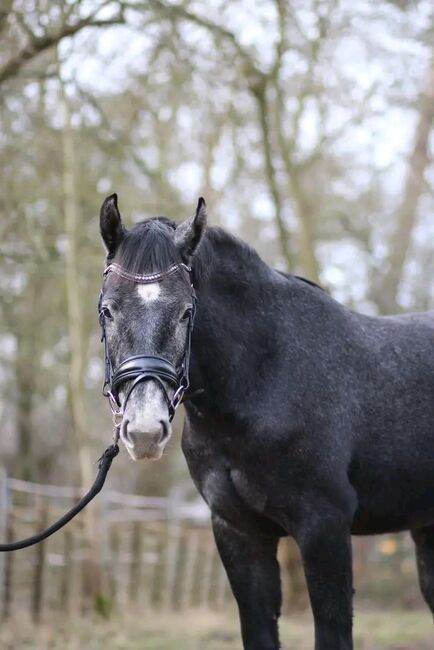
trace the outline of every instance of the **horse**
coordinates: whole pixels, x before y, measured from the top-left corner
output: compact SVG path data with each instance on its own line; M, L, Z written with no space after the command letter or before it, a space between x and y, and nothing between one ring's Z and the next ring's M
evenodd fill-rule
M279 538L292 535L300 549L315 627L315 650L352 650L353 591L351 537L409 530L415 543L420 586L427 605L434 614L434 318L432 312L380 317L356 313L338 302L315 284L268 267L253 248L220 228L208 226L205 201L200 198L194 215L178 224L164 217L151 217L126 230L114 194L105 199L100 212L100 231L107 251L106 268L100 303L110 369L131 367L131 358L140 366L136 374L117 376L121 439L133 459L159 459L171 435L172 399L177 390L176 376L189 356L189 385L183 383L185 415L181 446L193 481L209 507L215 541L238 606L244 650L278 650L279 644L278 620L281 606L280 574L276 554Z

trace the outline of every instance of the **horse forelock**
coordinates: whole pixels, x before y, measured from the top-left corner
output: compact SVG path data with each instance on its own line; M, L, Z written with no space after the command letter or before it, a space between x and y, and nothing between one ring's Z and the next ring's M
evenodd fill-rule
M166 270L171 265L180 263L182 259L173 239L173 232L176 227L175 223L163 217L155 217L139 223L129 230L121 242L112 261L118 263L122 268L131 273L138 274L154 273Z

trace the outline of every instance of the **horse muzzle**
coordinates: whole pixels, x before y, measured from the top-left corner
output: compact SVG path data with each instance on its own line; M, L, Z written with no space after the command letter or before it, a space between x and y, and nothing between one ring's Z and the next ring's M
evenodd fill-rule
M136 460L145 459L151 459L156 460L161 458L165 447L172 434L172 428L166 404L158 385L151 381L138 385L125 406L120 429L120 437L132 459Z

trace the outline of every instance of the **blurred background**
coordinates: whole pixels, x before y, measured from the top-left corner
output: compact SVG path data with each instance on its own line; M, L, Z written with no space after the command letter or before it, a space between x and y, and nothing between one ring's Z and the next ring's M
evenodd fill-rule
M320 283L337 299L364 313L389 313L433 308L434 232L433 122L434 118L434 5L430 0L158 0L0 0L0 418L0 536L7 540L31 533L59 515L94 478L96 459L110 440L111 426L107 405L100 395L103 367L96 308L104 259L98 225L99 206L106 195L116 190L126 225L160 213L180 221L191 214L199 194L206 196L211 220L252 243L268 263ZM207 510L194 491L179 446L182 413L170 450L158 464L135 464L123 453L114 464L104 494L63 532L39 547L0 557L0 643L6 648L157 648L161 649L240 648L235 609L212 541ZM355 540L357 638L360 648L426 649L432 645L432 621L419 596L411 540L405 535ZM299 648L312 648L312 628L297 550L286 540L280 550L284 596L284 638Z

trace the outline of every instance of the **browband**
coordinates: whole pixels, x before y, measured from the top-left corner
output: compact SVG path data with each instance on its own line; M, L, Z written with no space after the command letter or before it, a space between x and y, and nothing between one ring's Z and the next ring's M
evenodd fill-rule
M117 263L112 263L105 268L103 275L105 276L112 272L125 279L144 284L157 282L162 280L179 270L184 270L190 274L191 268L183 263L174 264L164 271L147 274L136 274L128 272Z

